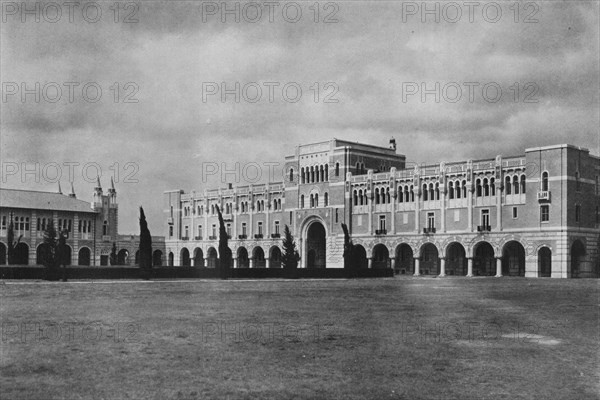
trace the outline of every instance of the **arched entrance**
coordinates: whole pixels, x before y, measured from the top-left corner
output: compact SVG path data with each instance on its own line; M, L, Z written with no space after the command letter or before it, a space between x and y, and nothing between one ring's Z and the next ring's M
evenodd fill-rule
M118 252L117 257L117 264L120 265L127 265L128 263L129 252L125 249L122 249Z
M571 247L571 277L575 278L579 277L582 269L582 265L585 259L585 247L580 240L575 240Z
M445 269L447 275L467 275L467 263L466 252L462 244L457 242L453 242L448 245L446 249L446 264Z
M37 247L36 252L36 264L40 265L44 265L45 263L46 256L50 251L50 245L47 243L42 243Z
M551 250L547 247L541 247L538 251L538 277L551 277Z
M89 266L90 264L91 253L90 249L86 247L81 247L78 253L78 265L83 266Z
M414 269L414 262L413 251L410 245L403 243L398 245L396 249L396 270L401 274L409 274L413 273Z
M377 244L372 251L372 268L389 268L389 252L387 248L384 244Z
M473 261L473 275L491 276L495 276L496 272L494 253L493 247L488 242L482 241L475 245Z
M269 252L269 267L272 268L281 268L281 251L279 247L277 246L272 246Z
M189 250L186 248L182 248L180 252L180 266L187 267L191 266L190 255Z
M204 259L203 252L201 248L195 248L194 251L194 256L193 263L194 267L204 267Z
M171 267L174 265L174 256L173 252L169 252L168 257L168 266Z
M207 267L210 268L217 268L218 256L216 249L214 247L210 247L207 251Z
M368 268L368 262L367 258L366 251L362 245L355 245L354 251L354 255L356 259L356 264L358 268Z
M244 247L239 247L237 253L237 267L240 268L249 268L249 261L248 252L246 248Z
M326 268L326 233L325 229L321 223L317 221L313 221L310 225L307 232L306 245L306 253L307 259L306 268Z
M29 256L29 249L28 245L22 242L21 242L19 243L18 243L14 250L13 264L18 265L26 265L28 264Z
M421 249L421 256L420 271L419 271L421 275L439 275L440 271L440 263L439 254L437 248L434 244L430 243L425 243Z
M162 251L158 250L155 250L153 253L153 266L162 266Z
M518 276L525 277L525 250L522 244L517 241L509 241L503 246L502 261L502 274L505 276Z
M265 256L263 249L259 246L258 246L253 249L252 257L253 261L253 268L264 268L266 267L266 263Z
M5 244L4 243L0 243L0 265L4 265L6 264L6 260L7 248Z

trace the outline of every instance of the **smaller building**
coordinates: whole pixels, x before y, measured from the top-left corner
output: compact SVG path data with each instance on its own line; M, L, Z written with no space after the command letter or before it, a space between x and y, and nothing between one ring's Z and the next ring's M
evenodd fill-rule
M60 185L57 192L49 192L14 189L0 189L0 265L6 265L8 261L7 252L8 247L7 238L9 224L13 221L15 240L20 236L20 240L16 247L14 265L42 265L44 232L52 220L57 231L67 232L67 245L70 250L68 264L80 266L110 266L110 256L114 243L117 249L117 264L135 266L138 262L139 235L118 235L118 213L117 192L111 179L111 186L105 195L98 178L91 203L77 198L72 184L69 195L63 194ZM165 265L164 236L153 236L153 264L156 266Z

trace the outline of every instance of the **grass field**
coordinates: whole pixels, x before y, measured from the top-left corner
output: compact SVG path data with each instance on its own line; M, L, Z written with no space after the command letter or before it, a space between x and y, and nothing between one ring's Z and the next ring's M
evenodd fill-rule
M0 285L2 332L0 371L0 400L10 399L385 399L594 399L600 398L598 280L567 280L508 278L403 278L351 280L100 282L8 282Z

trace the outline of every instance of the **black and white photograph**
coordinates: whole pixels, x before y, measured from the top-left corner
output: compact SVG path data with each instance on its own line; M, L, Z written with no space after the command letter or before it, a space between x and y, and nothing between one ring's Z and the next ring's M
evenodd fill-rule
M256 0L0 0L0 400L182 400L227 399L366 400L600 399L600 1L592 0L403 1L399 0Z

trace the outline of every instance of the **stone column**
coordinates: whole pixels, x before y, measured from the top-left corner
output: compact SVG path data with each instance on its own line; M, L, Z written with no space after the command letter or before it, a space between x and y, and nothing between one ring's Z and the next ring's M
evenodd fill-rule
M467 277L472 277L473 275L473 259L474 258L471 257L467 258L468 263L467 267L468 265Z
M396 262L395 257L390 259L391 263L390 262L391 268L393 271L395 268L395 264Z
M238 268L238 259L236 258L231 259L233 260L233 268Z
M502 277L502 260L499 256L497 259L496 257L496 277Z
M249 258L249 268L253 268L253 258Z
M414 258L414 276L419 276L420 274L420 259L418 258Z
M445 269L445 264L446 260L443 256L441 259L440 257L440 272L439 276L442 277L446 276Z
M372 257L369 257L368 260L368 268L371 269L372 267Z
M270 268L270 258L266 258L265 261L265 266L266 268Z
M208 265L208 258L204 258L204 267L206 267L207 269Z

